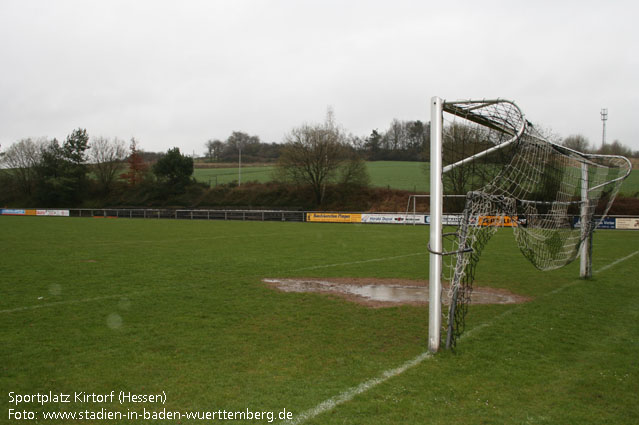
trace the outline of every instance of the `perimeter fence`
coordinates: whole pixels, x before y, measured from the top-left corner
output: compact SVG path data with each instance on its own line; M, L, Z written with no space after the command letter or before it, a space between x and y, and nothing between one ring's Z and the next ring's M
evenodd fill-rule
M119 208L117 209L69 209L69 216L74 217L93 217L118 218L174 219L207 220L229 220L252 221L291 221L300 222L305 221L305 212L295 211L251 210L218 210L196 209L157 209Z
M304 222L359 223L382 224L430 225L430 216L427 212L385 213L324 212L302 211L272 210L230 210L208 209L134 208L75 208L73 209L0 209L0 216L47 216L70 217L120 218L208 220L263 221ZM639 216L607 216L601 222L597 216L598 229L612 229L639 230ZM520 225L534 227L534 223L522 218L485 216L479 216L476 222L481 226L513 227ZM457 225L462 215L457 214L444 214L442 220L444 225ZM571 220L567 220L564 224L566 228L578 228L581 224L578 216L573 216Z

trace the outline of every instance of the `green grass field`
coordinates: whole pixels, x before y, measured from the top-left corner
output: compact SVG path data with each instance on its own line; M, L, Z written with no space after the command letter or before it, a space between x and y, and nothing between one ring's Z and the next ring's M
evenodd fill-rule
M427 191L429 186L427 176L423 169L429 165L421 162L379 161L366 163L371 179L371 185L375 187L385 187L422 192ZM209 184L213 186L217 184L226 184L238 180L238 168L196 168L193 173L197 181ZM273 181L274 166L248 166L242 168L242 182L255 181L262 183Z
M239 169L237 168L195 168L193 176L199 182L206 183L214 186L217 184L226 184L239 181ZM265 183L273 180L273 166L247 166L241 168L241 178L242 182L255 181Z
M386 187L417 192L428 192L430 187L428 174L429 164L422 162L388 161L366 162L371 179L371 185L375 187ZM211 168L207 169L195 169L194 176L200 182L209 183L213 186L217 184L225 184L238 180L238 168ZM257 181L263 183L273 180L273 166L263 166L255 167L250 166L242 168L242 181ZM639 170L633 170L628 178L624 181L620 193L629 196L635 196L639 191Z
M500 230L484 251L477 272L477 283L534 297L526 304L472 306L457 352L426 356L428 307L409 306L373 309L325 295L275 292L260 282L264 277L387 277L421 279L427 277L427 226L369 225L20 217L0 217L0 387L3 391L0 423L37 422L9 420L9 409L36 412L39 423L125 424L134 423L212 423L200 420L44 420L44 412L113 411L126 412L161 411L253 411L292 412L294 424L639 424L639 290L636 277L639 271L639 233L630 231L596 231L592 280L578 280L578 263L553 272L537 272L518 252L509 229ZM125 402L13 403L10 394L50 394L127 392L166 395L166 404ZM228 423L269 423L263 419Z
M620 193L629 196L639 196L639 170L633 169L627 179L624 181L620 190Z

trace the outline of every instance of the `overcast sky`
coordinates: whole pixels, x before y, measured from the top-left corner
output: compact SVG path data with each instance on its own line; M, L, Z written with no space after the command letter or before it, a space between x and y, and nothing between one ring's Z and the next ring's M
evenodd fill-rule
M429 99L433 96L454 99L502 97L515 100L531 122L540 123L561 136L581 133L597 146L601 145L601 108L608 107L607 136L639 151L639 1L633 1L339 1L325 0L181 1L136 0L116 1L0 0L0 142L4 149L20 138L45 136L62 140L76 127L86 128L91 136L137 138L143 150L162 151L177 145L185 153L202 153L207 139L225 139L235 130L259 136L263 142L279 142L296 125L323 121L328 105L334 109L337 121L352 133L365 137L374 129L385 130L392 119L429 121Z

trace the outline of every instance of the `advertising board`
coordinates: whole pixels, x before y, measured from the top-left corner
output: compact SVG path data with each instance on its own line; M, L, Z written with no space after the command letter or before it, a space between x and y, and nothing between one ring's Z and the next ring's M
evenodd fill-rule
M340 213L307 213L306 221L311 222L323 222L346 223L361 223L361 218L362 214Z
M618 229L635 230L639 230L639 217L634 217L632 218L616 218L616 228Z
M504 216L478 216L478 226L511 227L517 227L516 217Z
M445 214L442 217L442 225L445 225L456 226L460 224L462 217L461 215ZM430 216L426 214L425 219L425 223L429 225L430 225Z
M425 217L424 215L400 214L361 214L361 222L364 223L395 224L418 224L422 225L426 224Z
M606 217L598 224L597 229L613 229L618 228L618 225L616 221L617 219L613 217ZM581 222L580 217L576 216L575 216L573 220L574 227L577 228L581 228Z
M23 209L2 209L2 215L25 215L26 213L27 212Z
M69 215L69 210L36 210L36 215L39 216L63 216L68 217Z

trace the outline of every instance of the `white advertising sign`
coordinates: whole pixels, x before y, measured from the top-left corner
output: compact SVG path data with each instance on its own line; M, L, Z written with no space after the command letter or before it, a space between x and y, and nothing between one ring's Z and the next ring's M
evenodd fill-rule
M362 214L361 221L363 223L370 223L393 224L425 224L425 217L423 214L419 215L405 214Z
M442 225L459 225L462 219L462 215L458 215L444 214L442 217ZM426 224L430 225L430 216L428 215L429 216L425 216Z
M639 218L634 217L636 218L616 218L616 228L619 229L632 229L639 230Z
M64 216L68 217L69 215L69 210L36 210L36 215L39 216Z

